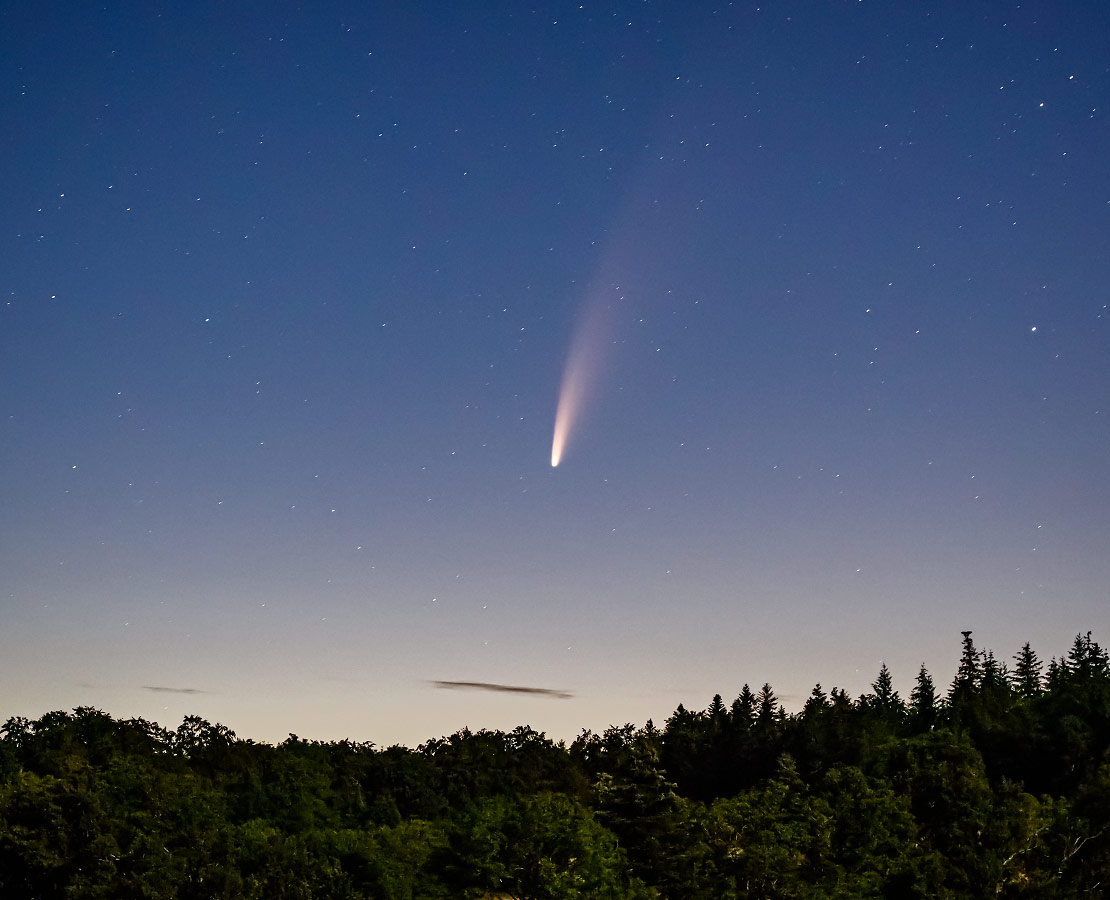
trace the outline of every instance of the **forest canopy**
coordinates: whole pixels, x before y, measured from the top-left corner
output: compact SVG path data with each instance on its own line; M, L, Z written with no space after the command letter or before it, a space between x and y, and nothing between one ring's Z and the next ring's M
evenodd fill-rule
M950 686L938 687L923 664L908 698L901 697L885 664L861 697L816 685L801 711L788 714L768 683L754 691L746 684L729 704L717 694L703 711L679 706L663 725L613 726L600 735L586 731L568 745L522 725L510 732L464 730L411 749L345 741L320 743L292 735L277 746L240 738L227 728L191 715L173 731L142 719L116 719L92 707L8 720L0 731L0 897L54 898L480 898L683 898L1102 898L1110 889L1110 659L1089 634L1077 636L1066 653L1044 662L1027 643L1008 662L978 649L965 631L959 668Z

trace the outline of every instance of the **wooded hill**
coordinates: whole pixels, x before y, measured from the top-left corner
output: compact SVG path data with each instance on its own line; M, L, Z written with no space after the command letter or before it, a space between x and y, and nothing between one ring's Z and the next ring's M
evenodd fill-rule
M141 719L117 720L90 707L7 721L0 733L0 898L196 898L387 898L391 900L474 897L713 900L736 898L1096 898L1110 895L1110 660L1090 635L1078 636L1066 654L1043 665L1027 643L1006 666L965 634L959 671L943 695L922 666L909 699L900 698L884 665L868 694L856 698L817 686L801 711L787 715L768 684L754 694L746 685L730 705L717 695L703 712L679 707L662 727L626 725L559 744L524 726L509 733L466 730L412 749L291 738L275 746L238 738L225 727L190 716L174 731Z

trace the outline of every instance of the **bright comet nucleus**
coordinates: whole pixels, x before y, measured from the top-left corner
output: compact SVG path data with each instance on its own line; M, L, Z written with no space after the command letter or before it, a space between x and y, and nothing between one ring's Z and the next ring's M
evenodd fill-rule
M612 314L604 296L598 296L588 306L579 329L572 339L560 388L555 418L551 458L551 467L557 467L561 461L570 433L576 425L585 404L587 389L597 378L597 373L604 355L605 337L610 329L608 320Z
M568 363L560 393L556 412L551 457L551 467L557 467L560 463L570 429L580 405L581 391L581 375L576 375L573 354Z
M579 401L580 388L576 390L570 387L571 377L571 366L568 361L568 369L561 389L556 412L551 457L551 467L557 467L562 457L570 427L574 419Z

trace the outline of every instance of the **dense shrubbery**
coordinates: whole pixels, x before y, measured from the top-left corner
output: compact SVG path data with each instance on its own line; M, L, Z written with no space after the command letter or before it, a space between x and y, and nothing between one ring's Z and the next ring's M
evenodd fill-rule
M746 686L729 708L718 695L703 713L678 708L663 728L626 726L582 735L568 747L524 727L507 733L465 731L412 749L304 741L294 736L277 747L240 739L225 728L191 717L173 732L143 720L119 721L90 708L7 722L0 733L0 896L18 898L381 898L413 900L498 894L519 898L705 898L1101 898L1110 886L1110 661L1090 636L1078 636L1067 655L1043 667L1027 644L1011 670L976 649L967 633L959 673L943 699L923 667L908 703L899 697L884 666L869 693L852 701L843 691L816 688L801 712L787 716L768 684L755 695Z

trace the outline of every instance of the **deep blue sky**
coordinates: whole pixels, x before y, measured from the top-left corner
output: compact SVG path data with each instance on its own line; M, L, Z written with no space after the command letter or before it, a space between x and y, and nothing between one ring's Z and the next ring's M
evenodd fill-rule
M1110 165L1110 7L1100 3L814 2L749 3L100 4L0 5L0 156L5 188L0 198L0 670L5 716L87 705L173 724L192 711L261 740L297 734L411 744L458 729L531 724L558 737L667 714L766 680L794 707L817 681L863 692L885 659L905 693L923 660L942 683L952 676L963 628L1005 658L1028 639L1045 657L1063 652L1076 632L1110 626ZM553 418L565 360L580 338L600 356L561 466L550 467ZM434 679L560 688L574 699L436 690Z

